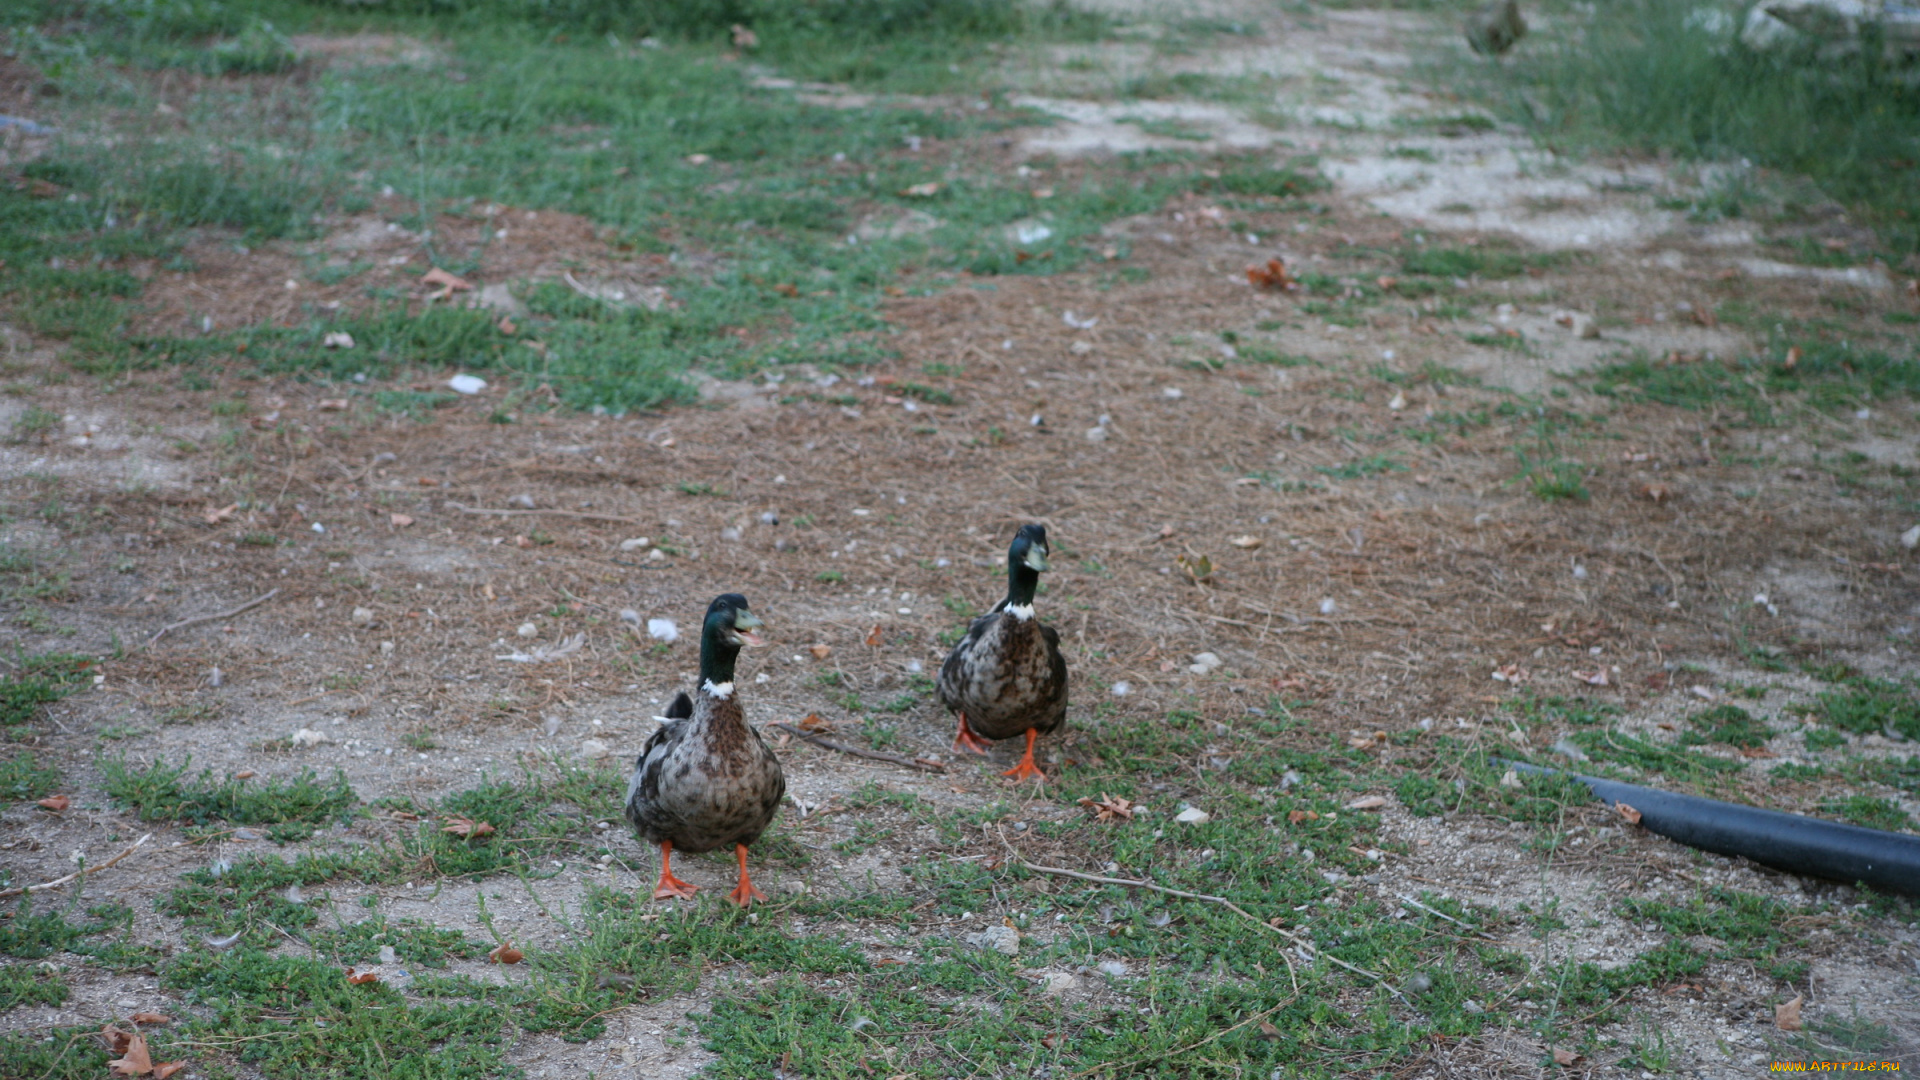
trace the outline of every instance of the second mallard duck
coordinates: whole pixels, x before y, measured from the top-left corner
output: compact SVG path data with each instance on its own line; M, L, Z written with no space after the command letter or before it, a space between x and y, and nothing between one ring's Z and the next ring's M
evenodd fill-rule
M674 850L697 853L733 846L739 865L738 887L727 898L741 906L766 897L751 884L746 864L747 849L773 820L786 786L779 760L746 722L734 684L735 661L743 645L761 643L754 631L763 624L739 594L724 594L710 603L701 637L700 684L692 700L682 692L668 708L663 724L647 742L630 780L624 812L642 838L660 845L663 865L653 898L691 897L698 887L674 877L669 862Z
M1032 755L1037 736L1055 731L1064 724L1068 697L1068 675L1057 632L1037 620L1033 606L1040 573L1047 571L1049 549L1044 526L1029 523L1017 532L1008 553L1009 586L1006 597L987 613L974 620L965 638L954 648L940 670L937 687L942 703L959 717L954 749L986 753L991 741L1025 735L1026 749L1019 764L1004 774L1021 780L1042 776Z

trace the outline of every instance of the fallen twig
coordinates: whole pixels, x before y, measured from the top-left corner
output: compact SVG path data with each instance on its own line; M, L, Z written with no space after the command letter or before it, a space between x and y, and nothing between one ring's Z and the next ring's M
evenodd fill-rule
M1372 980L1404 1003L1409 1004L1402 993L1382 976L1344 961L1319 949L1296 934L1280 928L1258 918L1224 897L1196 893L1164 886L1143 880L1114 878L1061 868L1038 865L1019 858L1020 865L1035 872L1078 879L1096 883L1148 889L1168 895L1218 904L1266 930L1288 939L1307 954L1320 957L1339 967ZM1288 964L1290 977L1298 994L1297 978L1294 974L1291 960L1283 950L1282 957Z
M118 863L148 842L152 834L145 835L125 850L111 859L94 867L87 867L58 879L36 885L0 890L0 901L16 896L50 890L106 869Z
M947 770L942 763L856 747L807 732L787 724L775 722L763 726L767 728L775 728L816 746L857 757L887 762L922 771L943 773Z
M1478 928L1459 919L1437 910L1423 903L1408 896L1399 896L1401 902L1429 914L1467 929L1476 936L1488 941L1497 941Z
M266 603L279 594L281 590L277 587L268 592L239 606L226 611L187 619L165 626L145 642L140 648L149 648L161 638L172 631L199 624L233 617Z
M448 506L460 512L473 515L508 517L533 516L553 516L636 525L640 523L631 518L558 509L500 509L468 506L448 501Z

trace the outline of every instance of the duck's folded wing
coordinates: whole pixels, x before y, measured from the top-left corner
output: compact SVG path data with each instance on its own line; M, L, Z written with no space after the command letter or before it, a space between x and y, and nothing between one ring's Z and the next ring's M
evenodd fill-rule
M693 706L691 698L684 692L680 692L668 706L663 715L652 717L659 725L649 738L635 764L636 770L641 769L657 748L664 747L673 736L673 732L680 721L691 717Z
M973 654L991 621L999 617L996 613L990 612L974 620L965 636L950 652L940 669L937 685L949 707L955 707L963 694L967 675L968 658Z

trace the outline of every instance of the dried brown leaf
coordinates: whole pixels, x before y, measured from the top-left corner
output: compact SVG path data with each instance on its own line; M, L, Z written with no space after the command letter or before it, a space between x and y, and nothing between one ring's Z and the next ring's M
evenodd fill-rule
M831 655L832 651L831 646L824 644L816 644L809 647L809 651L813 657L819 660L825 660Z
M185 1068L188 1063L184 1060L158 1063L153 1066L152 1074L155 1080L164 1080L180 1070Z
M128 1047L133 1033L123 1030L112 1024L107 1024L97 1033L108 1053L124 1054Z
M942 188L942 184L935 182L926 182L910 186L898 193L906 197L927 198L938 194Z
M1615 804L1614 809L1619 816L1631 824L1640 824L1642 819L1642 813L1624 801Z
M1774 1022L1777 1028L1784 1031L1800 1031L1804 1025L1801 1013L1803 1002L1803 995L1797 995L1794 999L1776 1006Z
M1096 821L1101 822L1110 822L1124 820L1132 820L1137 804L1123 797L1114 797L1104 791L1098 801L1087 796L1079 799L1077 804L1094 812Z
M109 1067L115 1076L135 1077L147 1075L152 1072L154 1068L146 1041L138 1032L127 1036L123 1057L108 1062Z
M440 294L443 298L455 291L469 291L473 288L472 284L438 267L433 267L420 279L423 285L442 288Z
M143 1023L148 1024L167 1024L171 1023L171 1017L165 1014L149 1011L135 1012L130 1019L137 1024Z
M1351 810L1371 810L1383 808L1387 805L1387 800L1383 796L1371 795L1362 797L1346 804L1345 808Z
M1246 275L1251 285L1258 288L1289 291L1299 288L1298 283L1289 277L1283 261L1277 258L1272 258L1263 266L1252 266L1247 268Z
M877 647L883 643L883 639L882 628L880 624L875 624L870 630L865 638L865 645L872 647Z
M1552 1057L1556 1064L1565 1067L1570 1067L1580 1060L1581 1054L1562 1048L1553 1048Z
M1259 1033L1262 1038L1273 1040L1279 1040L1282 1036L1281 1030L1267 1020L1261 1020L1258 1026Z
M50 811L59 812L66 810L71 804L70 796L65 795L54 795L37 801L37 805Z
M503 942L488 953L489 960L495 963L506 965L518 964L525 956L522 952L514 948L510 942Z
M235 515L240 507L235 503L221 508L211 509L203 514L203 518L208 525L216 525L229 519Z
M371 983L378 983L380 979L378 972L374 970L370 970L356 973L355 967L347 967L345 971L347 980L350 984L357 985Z
M390 516L390 522L395 527L406 527L412 525L415 519L409 515L401 513L392 513Z
M1287 818L1288 822L1295 825L1316 820L1321 816L1317 812L1309 810L1296 810L1289 811Z

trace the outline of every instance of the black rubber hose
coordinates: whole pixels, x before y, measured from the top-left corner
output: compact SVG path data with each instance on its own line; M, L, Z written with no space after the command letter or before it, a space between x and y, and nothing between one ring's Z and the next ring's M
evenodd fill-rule
M1884 831L1575 774L1509 761L1510 768L1530 773L1568 776L1582 783L1608 805L1625 803L1641 814L1640 824L1652 832L1694 848L1730 856L1740 856L1779 870L1851 884L1862 883L1877 890L1920 896L1920 836Z

